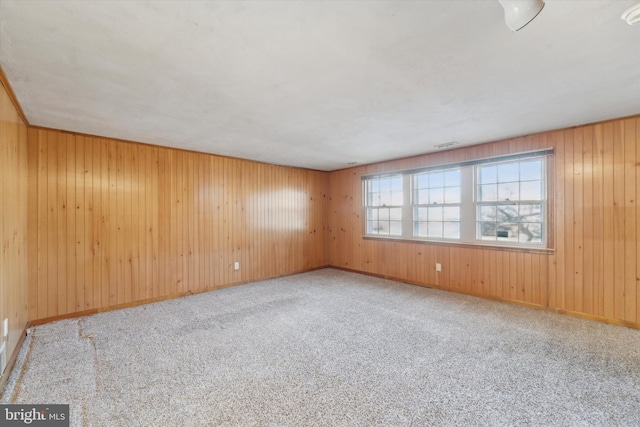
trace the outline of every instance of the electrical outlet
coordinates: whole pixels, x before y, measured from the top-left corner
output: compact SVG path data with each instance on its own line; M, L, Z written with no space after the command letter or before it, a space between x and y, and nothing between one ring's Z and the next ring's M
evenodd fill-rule
M442 272L442 268L441 263L436 263L435 267L436 271L440 272L441 270Z
M239 270L240 266L240 263L236 261L235 263L234 261L234 270Z
M5 337L8 335L9 331L9 323L8 318L5 318L3 324L3 337Z

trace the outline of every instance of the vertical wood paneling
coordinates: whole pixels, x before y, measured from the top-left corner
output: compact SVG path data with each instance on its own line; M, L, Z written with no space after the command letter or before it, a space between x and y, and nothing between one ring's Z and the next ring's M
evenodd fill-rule
M47 158L47 199L48 209L46 213L46 226L48 250L47 253L47 272L48 278L47 282L48 294L48 300L47 315L58 312L58 306L60 287L63 286L58 283L58 277L57 272L59 263L58 258L57 231L58 230L57 217L57 172L56 168L57 164L57 134L46 134Z
M38 268L32 276L33 299L31 319L35 320L134 303L145 300L213 289L232 284L298 272L326 265L324 238L328 173L267 165L258 163L51 130L40 129L29 132L32 148L33 188L32 239L37 244L30 257ZM240 261L240 271L233 271L233 261Z
M67 197L66 204L65 227L67 243L69 249L66 260L66 266L68 289L68 305L70 309L77 311L82 309L82 301L77 292L78 285L77 281L78 249L78 240L77 231L75 224L77 220L76 215L76 195L77 191L83 191L83 187L76 179L76 155L74 138L70 135L66 135L64 148L66 160L66 189Z
M575 232L574 187L575 182L574 167L574 157L573 130L564 130L564 141L565 145L564 154L564 212L562 229L564 230L564 247L571 250L571 252L567 251L564 260L564 288L563 303L565 308L569 310L574 310L575 302L575 285L574 254L575 250L574 245Z
M614 258L613 267L614 265L614 319L624 319L625 307L624 301L625 283L625 217L624 213L625 199L625 172L624 162L625 156L624 133L624 123L621 121L616 121L613 127L613 159L614 163L613 174L613 212L612 216L613 224Z
M614 251L614 223L613 219L614 209L614 158L613 154L614 148L613 134L614 122L608 122L603 124L603 173L602 180L603 184L604 200L603 207L604 211L603 220L603 283L603 309L605 318L614 318L614 260L615 256Z
M33 143L27 143L28 158L28 227L35 224L37 229L31 230L29 227L27 231L28 243L28 260L32 261L28 270L28 318L32 318L37 315L38 305L38 277L41 267L38 262L38 249L39 245L37 228L38 218L38 149L38 145ZM38 139L29 135L27 140L35 141ZM27 133L37 133L36 130L29 129Z
M584 285L585 287L583 266L584 248L584 178L583 174L584 164L584 152L583 127L579 127L574 130L573 135L573 206L573 222L574 236L572 244L573 248L573 274L572 278L573 284L573 311L583 312Z
M36 130L29 131L29 145L37 146L38 157L37 196L38 202L37 207L37 220L35 226L31 223L29 225L29 233L33 235L33 230L37 228L37 237L38 243L37 252L35 253L36 259L30 258L29 263L30 266L37 264L38 274L38 281L36 286L38 290L36 306L37 310L34 316L30 312L30 320L41 316L45 317L48 310L49 291L48 286L48 237L47 218L48 210L48 172L47 161L48 161L46 141L42 131ZM35 137L34 141L30 138Z
M624 315L623 319L632 322L638 322L637 312L638 312L637 298L636 261L637 257L636 248L637 243L636 238L637 222L636 224L638 190L636 187L636 178L638 166L637 155L637 150L636 119L629 119L623 121L624 143L625 148L624 175L625 180L624 185L625 192L624 207L625 268L624 269L625 274L624 281Z
M603 269L604 249L604 237L603 233L604 219L604 196L603 192L604 188L603 176L604 170L603 129L602 125L596 125L592 127L593 141L594 145L593 150L594 155L593 160L593 173L592 177L593 189L593 208L591 214L593 224L592 239L593 253L591 258L585 259L585 263L589 263L593 265L593 310L593 315L604 317L604 273Z
M636 234L635 238L636 248L636 275L635 279L636 287L636 316L638 322L640 323L640 209L638 205L640 202L638 199L638 193L640 193L640 160L638 160L635 165L636 177L636 207L635 212L636 216L635 220L636 222ZM640 118L636 118L635 121L636 129L635 133L636 137L636 154L637 158L640 157L640 148L637 140L640 139Z
M583 304L581 311L595 314L594 305L594 263L590 261L594 260L594 218L595 214L593 178L593 127L588 128L584 128L583 137L583 151L582 170L584 179L583 194L583 228L582 232L584 244L581 262L583 274L581 281L584 285L583 296Z
M638 326L640 308L640 245L638 241L640 216L637 203L640 180L638 155L640 142L640 117L634 117L443 152L332 172L329 176L328 232L327 249L331 265L455 291L515 301ZM553 147L555 155L549 162L550 213L552 252L540 253L484 248L362 239L361 175L479 158ZM443 271L437 274L433 269L434 262L443 262Z
M5 344L7 359L11 358L16 349L28 319L29 310L33 310L37 304L28 302L28 291L37 289L37 285L31 282L38 276L28 272L28 234L27 213L28 205L32 205L38 201L33 195L28 195L28 174L32 175L38 166L32 157L27 159L28 154L34 155L37 147L28 147L27 128L5 88L5 81L2 79L0 86L0 323L6 318L9 324L8 337L0 337Z

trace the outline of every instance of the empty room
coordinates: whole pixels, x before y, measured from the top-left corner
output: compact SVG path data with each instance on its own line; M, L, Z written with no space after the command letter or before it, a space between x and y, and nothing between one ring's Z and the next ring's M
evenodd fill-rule
M640 4L638 0L224 1L0 1L0 426L640 426Z

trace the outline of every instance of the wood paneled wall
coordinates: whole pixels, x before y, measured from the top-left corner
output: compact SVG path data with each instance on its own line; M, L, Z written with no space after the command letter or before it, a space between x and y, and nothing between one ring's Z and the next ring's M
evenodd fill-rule
M46 129L29 128L29 166L30 174L29 224L30 240L29 319L43 319L75 313L110 308L222 287L243 282L289 274L325 266L327 173L266 164ZM234 271L235 261L240 262L240 270Z
M6 357L10 359L20 341L27 322L27 181L27 128L10 97L3 78L0 81L0 156L0 342L6 342ZM2 336L2 323L5 318L9 318L9 333L6 339Z
M328 253L330 265L464 293L510 301L636 327L640 326L640 210L637 205L640 189L640 116L442 152L338 171L330 173L329 208L329 234ZM549 254L441 244L426 244L363 239L361 175L488 157L551 147L556 149L551 161L549 183L552 196L551 228L553 252ZM442 262L442 272L435 272L435 262Z

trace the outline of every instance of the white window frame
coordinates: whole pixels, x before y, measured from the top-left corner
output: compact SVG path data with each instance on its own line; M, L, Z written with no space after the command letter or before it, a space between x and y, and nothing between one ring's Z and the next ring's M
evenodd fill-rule
M368 238L456 244L540 250L546 250L549 245L550 225L549 220L550 216L548 211L550 205L548 188L549 186L548 157L553 154L552 148L533 152L520 153L503 156L457 163L401 171L389 172L382 174L366 175L362 177L363 205L363 223L364 237ZM477 201L478 175L479 167L489 164L498 164L515 161L533 160L531 159L542 159L542 200L529 201L525 200L497 202L495 204L506 204L510 202L517 204L542 204L542 231L541 242L537 243L527 242L516 242L504 240L486 240L481 238L479 231L478 206L489 203ZM414 203L414 191L413 186L414 178L417 174L440 170L450 170L460 168L461 175L460 232L460 238L447 238L419 237L414 235L414 207L421 206ZM400 235L367 234L367 182L372 178L402 174L403 180L402 229Z
M386 233L369 233L369 222L380 222L379 214L381 209L401 209L401 214L400 223L401 230L404 230L404 220L406 216L405 208L406 202L406 196L405 179L403 174L387 174L375 176L363 182L364 205L365 231L369 236L398 238L403 235L391 234L392 229L391 224L399 221L392 219L390 214L388 219L383 220L389 223L389 228ZM379 199L382 192L379 187L376 191L370 191L369 186L373 184L373 181L378 181L379 186L381 180L392 179L401 177L403 181L402 185L401 194L403 199L401 204L393 203L393 194L394 190L390 187L388 191L389 195L388 203L381 202L370 204L368 203L370 194L378 194ZM377 213L377 219L369 218L369 213L375 210Z

